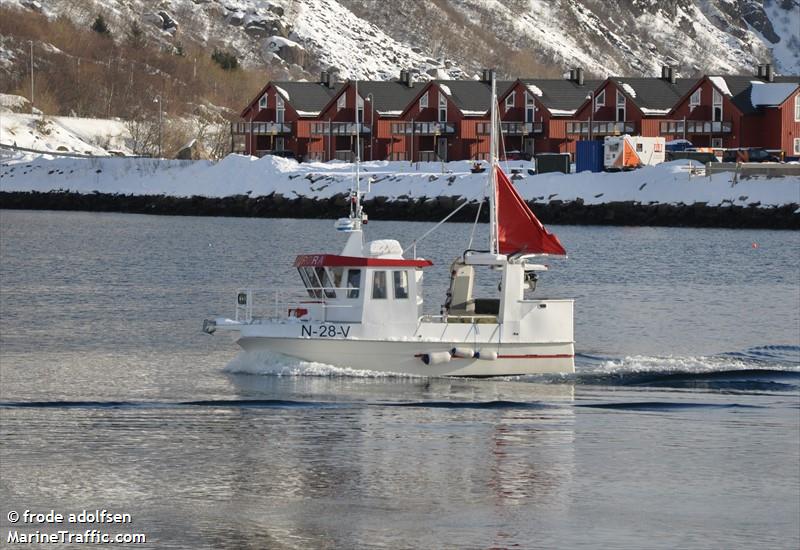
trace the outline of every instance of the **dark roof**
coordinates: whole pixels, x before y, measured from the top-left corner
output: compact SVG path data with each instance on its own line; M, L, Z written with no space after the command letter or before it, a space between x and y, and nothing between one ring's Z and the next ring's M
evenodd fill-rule
M722 78L727 86L731 94L731 100L743 114L750 114L758 110L758 107L754 106L751 101L751 88L753 82L766 82L762 79L752 75L709 75L709 79L713 82L716 78ZM775 76L773 82L776 83L795 83L800 84L800 76L795 75L793 76Z
M462 112L469 112L472 114L480 112L485 113L490 110L491 96L491 83L489 82L474 80L434 80L440 87L445 86L450 92L449 97ZM496 81L496 89L498 98L504 95L507 91L516 82L512 81Z
M562 111L575 111L586 101L587 95L593 92L604 81L600 80L585 80L583 85L578 85L575 81L564 79L519 79L523 84L536 86L542 93L541 97L537 94L538 99L544 106L550 110L554 109Z
M336 83L330 88L320 83L316 82L278 81L273 81L270 84L277 88L284 90L289 97L284 99L298 112L319 114L322 110L339 91L344 85L344 83ZM309 114L300 116L313 116Z
M464 114L488 113L491 106L492 84L481 80L433 80L438 86L447 88L450 92L448 96ZM497 97L504 95L509 88L514 85L514 82L509 80L496 80L497 92Z
M410 87L398 81L358 81L359 96L366 99L369 94L373 96L375 110L379 113L392 113L398 115L408 106L427 83L425 82L414 82Z
M696 78L678 78L674 84L663 78L647 77L630 78L624 77L613 77L611 78L631 101L640 108L659 110L665 112L671 110L694 86L700 79ZM633 89L635 95L631 94L624 85Z

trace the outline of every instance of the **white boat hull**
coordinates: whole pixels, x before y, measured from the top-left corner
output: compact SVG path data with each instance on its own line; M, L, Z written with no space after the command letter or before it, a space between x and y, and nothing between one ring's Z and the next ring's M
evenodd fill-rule
M316 362L360 370L424 376L474 376L478 377L552 373L568 373L574 371L574 343L524 344L519 343L485 344L482 349L490 349L495 353L485 355L493 357L496 352L496 359L462 358L453 356L449 361L436 364L425 364L422 359L425 354L447 352L455 347L464 346L464 342L422 342L289 338L253 336L238 338L237 343L247 351L270 351L305 361Z

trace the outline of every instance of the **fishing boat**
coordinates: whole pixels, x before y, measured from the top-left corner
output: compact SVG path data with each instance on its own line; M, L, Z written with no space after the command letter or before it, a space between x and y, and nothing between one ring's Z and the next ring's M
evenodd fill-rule
M202 329L207 333L230 332L239 346L249 353L266 350L301 360L372 371L427 376L462 376L479 377L574 372L573 300L538 298L534 294L538 274L549 269L543 262L546 257L567 257L560 240L540 223L499 165L498 145L499 123L494 78L491 95L491 133L487 188L489 215L489 237L486 249L477 250L470 244L451 261L449 287L437 315L423 312L423 275L433 262L416 256L416 241L404 249L396 239L364 241L366 215L363 210L358 157L359 146L356 142L355 176L348 217L337 220L334 229L348 235L341 254L299 254L293 264L303 285L287 293L279 289L262 294L252 289L237 290L234 317L205 319ZM491 285L479 284L481 275L493 281Z

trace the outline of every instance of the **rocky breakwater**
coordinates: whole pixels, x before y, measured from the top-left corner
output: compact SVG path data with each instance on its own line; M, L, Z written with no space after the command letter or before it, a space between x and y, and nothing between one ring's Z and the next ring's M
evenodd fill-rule
M346 215L348 196L339 194L327 198L289 197L275 193L263 196L236 195L225 197L174 197L162 195L137 195L94 192L87 194L59 190L47 192L0 192L0 209L73 210L169 215L334 219ZM643 204L633 201L587 204L578 199L573 201L552 200L548 202L532 201L529 205L542 222L549 224L745 228L800 229L800 205L794 204L764 208L759 204L710 206L705 203L681 204ZM439 221L464 202L464 198L449 196L427 197L400 197L390 200L384 197L366 199L363 206L372 220ZM471 222L477 213L478 203L473 201L450 219L458 222ZM488 221L488 209L482 208L481 220Z

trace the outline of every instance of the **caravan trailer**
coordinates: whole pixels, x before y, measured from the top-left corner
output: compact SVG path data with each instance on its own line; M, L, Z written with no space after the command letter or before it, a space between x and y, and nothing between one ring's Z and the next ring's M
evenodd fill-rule
M620 136L606 136L604 142L604 167L606 171L629 170L644 166L658 164L665 161L665 139L661 137L648 137L624 135Z

